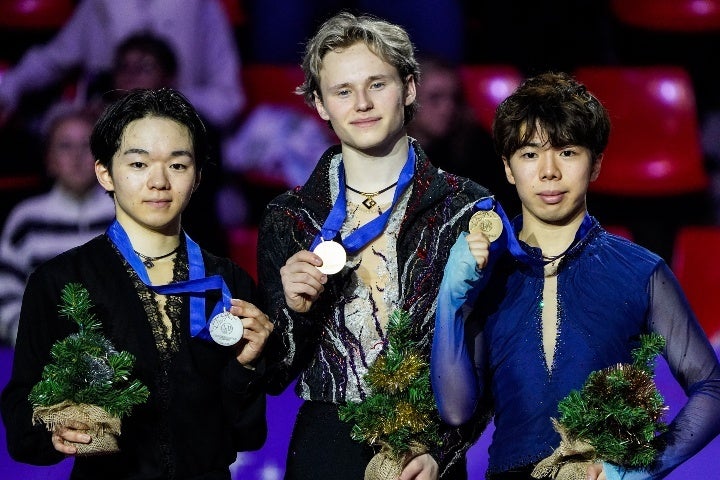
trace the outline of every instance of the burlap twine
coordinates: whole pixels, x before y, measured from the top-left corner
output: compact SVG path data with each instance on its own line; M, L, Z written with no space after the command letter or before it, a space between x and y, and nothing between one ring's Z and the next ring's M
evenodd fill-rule
M410 452L399 458L391 454L388 448L383 447L380 452L375 455L368 464L365 471L364 480L396 480L406 465L416 456L426 453L427 449L424 445L418 444L412 444L410 447Z
M56 427L62 427L67 426L69 422L79 422L88 426L88 430L79 430L90 435L92 439L89 444L65 441L65 443L77 447L77 456L86 456L106 454L119 451L116 436L120 434L121 426L120 418L110 415L107 411L100 407L88 404L77 404L68 400L51 406L34 408L32 418L33 424L42 421L49 431L54 431Z
M557 419L552 419L553 425L555 429L561 436L561 441L559 447L548 457L540 461L532 471L531 476L539 479L548 477L557 480L586 480L588 467L596 461L595 451L594 447L588 443L581 440L569 440L566 429L555 420Z

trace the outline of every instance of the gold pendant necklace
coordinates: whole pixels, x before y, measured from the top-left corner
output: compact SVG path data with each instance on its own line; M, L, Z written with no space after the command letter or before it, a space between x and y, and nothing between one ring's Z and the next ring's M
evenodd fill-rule
M372 198L391 189L399 183L397 181L392 184L378 191L374 192L363 192L346 185L346 188L351 191L366 197L361 203L368 209L372 209L378 203Z

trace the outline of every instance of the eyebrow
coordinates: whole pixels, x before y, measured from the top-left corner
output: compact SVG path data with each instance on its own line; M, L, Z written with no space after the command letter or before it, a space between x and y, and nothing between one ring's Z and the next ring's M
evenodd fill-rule
M377 75L373 75L366 78L365 81L367 83L371 83L378 80L383 80L391 77L391 75L383 74L379 74ZM331 90L336 90L344 88L351 86L351 82L344 82L339 84L333 85L328 88Z
M146 150L141 148L129 148L123 152L123 155L136 154L143 155L147 155L150 153ZM187 150L177 150L170 153L171 157L176 157L187 156L194 159L192 152Z

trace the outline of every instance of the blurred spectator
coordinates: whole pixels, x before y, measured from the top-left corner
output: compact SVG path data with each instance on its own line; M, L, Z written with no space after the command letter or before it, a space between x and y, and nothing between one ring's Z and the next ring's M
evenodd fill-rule
M22 297L27 277L38 265L62 252L85 242L104 231L114 218L114 204L98 184L95 175L94 160L89 147L89 136L96 118L85 110L61 104L50 111L47 124L46 167L48 175L54 179L54 184L48 193L29 198L21 202L10 212L0 238L0 342L14 345Z
M420 59L421 67L421 77L417 90L418 111L413 121L408 126L408 133L422 145L431 162L440 168L452 173L472 179L489 189L500 202L508 215L513 216L520 213L520 204L514 188L506 179L502 162L495 152L490 134L478 122L471 108L464 98L462 84L457 66L437 57L425 57Z
M323 21L344 8L378 16L405 27L413 39L419 54L441 56L457 62L462 61L464 53L464 30L463 3L459 0L342 0L264 0L246 2L249 18L250 53L254 62L294 64L300 63L305 41Z
M337 140L328 126L321 123L310 109L305 113L289 106L273 104L260 104L253 109L237 131L225 140L222 147L224 185L217 194L217 210L220 222L225 228L258 223L267 203L274 197L290 188L304 184L324 151ZM257 185L259 178L263 180L262 185Z
M99 75L89 87L87 95L89 104L100 113L111 103L131 90L140 88L153 89L164 87L175 87L177 78L177 58L171 47L166 41L150 32L141 32L129 36L119 44L114 54L113 61L110 71Z
M79 68L82 77L90 78L110 68L117 45L130 35L139 31L150 31L169 42L178 59L177 86L205 118L218 128L226 127L234 120L242 109L245 100L239 81L240 58L233 31L222 5L216 0L147 0L143 1L81 0L72 16L56 36L47 44L30 49L12 70L7 71L0 85L0 117L5 117L17 107L24 94L42 89L57 82L74 69Z

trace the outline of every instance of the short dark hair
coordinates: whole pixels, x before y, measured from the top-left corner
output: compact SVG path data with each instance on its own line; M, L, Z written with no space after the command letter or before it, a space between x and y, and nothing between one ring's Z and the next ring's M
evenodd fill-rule
M176 55L168 42L162 38L151 33L142 31L134 34L126 38L117 48L115 54L115 67L117 68L120 59L129 52L138 51L152 55L166 76L173 77L177 74L178 67Z
M609 116L604 106L585 86L566 73L547 72L525 80L517 89L498 106L493 124L493 136L496 152L501 156L508 159L519 149L529 144L539 129L544 131L551 146L558 147L577 145L589 148L593 162L604 152L608 142L610 130Z
M90 139L90 145L94 158L112 172L112 158L120 147L122 136L127 126L132 122L139 119L149 117L161 117L173 120L185 126L189 131L193 147L195 164L198 171L201 171L209 156L209 142L205 126L192 104L179 92L171 88L161 88L156 90L144 89L137 89L130 92L125 96L108 106L94 126Z

